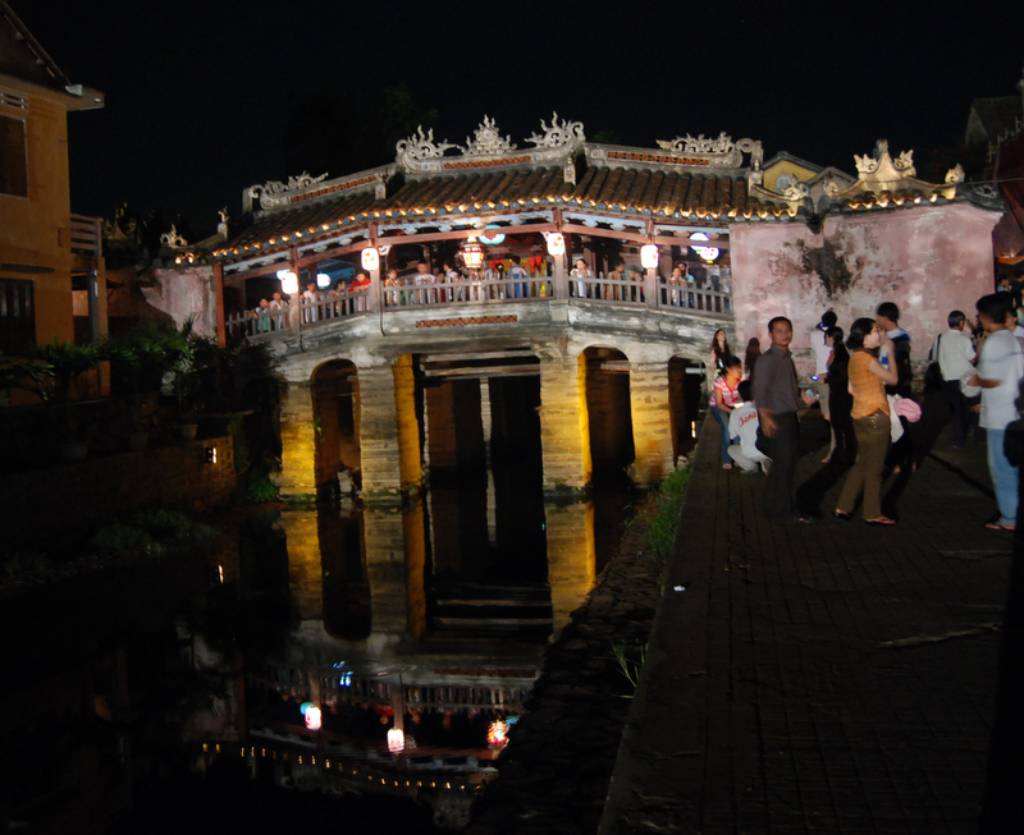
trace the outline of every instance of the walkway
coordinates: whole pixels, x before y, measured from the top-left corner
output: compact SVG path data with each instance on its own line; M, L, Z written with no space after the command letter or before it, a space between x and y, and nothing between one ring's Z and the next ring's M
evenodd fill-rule
M717 462L717 426L707 423L683 513L680 538L653 633L646 666L616 764L601 832L799 833L957 833L978 831L998 672L999 632L1009 580L1011 540L980 528L995 504L978 486L985 448L927 458L898 498L899 527L883 530L825 517L810 527L776 527L761 514L764 478L722 471ZM802 457L803 501L829 514L843 475L817 463L822 451L816 444ZM804 425L804 435L821 437L822 423Z

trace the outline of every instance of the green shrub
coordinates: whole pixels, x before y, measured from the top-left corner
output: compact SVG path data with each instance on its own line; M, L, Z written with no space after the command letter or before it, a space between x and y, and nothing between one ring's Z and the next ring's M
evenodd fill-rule
M673 472L662 481L656 500L656 508L649 521L645 538L647 546L659 560L666 560L670 555L674 545L682 503L690 473L689 469L681 469Z

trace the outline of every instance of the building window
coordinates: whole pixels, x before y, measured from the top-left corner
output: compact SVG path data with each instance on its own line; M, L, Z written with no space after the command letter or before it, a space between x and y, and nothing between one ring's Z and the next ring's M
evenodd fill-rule
M22 120L0 115L0 193L22 197L27 197L27 172L25 122Z
M35 334L34 286L32 281L0 278L0 352L8 354L18 353L35 344Z

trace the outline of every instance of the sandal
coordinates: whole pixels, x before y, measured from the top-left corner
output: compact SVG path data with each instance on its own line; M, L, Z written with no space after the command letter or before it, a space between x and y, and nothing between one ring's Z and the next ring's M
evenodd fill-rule
M984 528L991 530L1009 532L1015 532L1017 526L1013 525L1006 525L998 521L993 521L985 524Z
M881 516L874 519L866 519L864 520L867 525L876 526L893 526L897 524L897 521L885 516Z
M833 514L835 518L845 521L849 521L853 519L853 515L852 513L836 509Z

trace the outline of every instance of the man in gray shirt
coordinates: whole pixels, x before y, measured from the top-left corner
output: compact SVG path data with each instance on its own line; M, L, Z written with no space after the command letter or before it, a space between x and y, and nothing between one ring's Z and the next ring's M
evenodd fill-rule
M759 358L754 379L754 400L759 416L759 433L758 446L772 461L766 486L765 509L768 515L785 522L808 523L810 519L800 515L795 498L795 475L799 452L799 433L798 410L809 403L807 398L801 398L796 371L789 348L793 333L792 323L787 317L772 318L768 325L771 337L771 347Z

